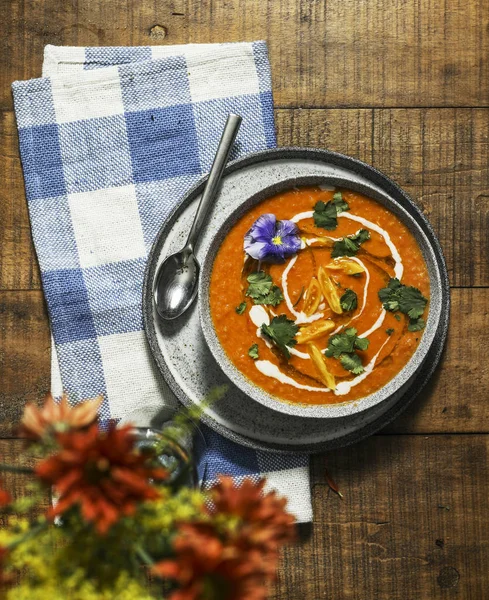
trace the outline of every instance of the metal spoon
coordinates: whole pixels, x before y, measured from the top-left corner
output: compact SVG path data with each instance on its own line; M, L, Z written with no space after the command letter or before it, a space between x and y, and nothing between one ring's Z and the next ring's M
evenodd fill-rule
M153 293L154 301L157 312L162 319L171 320L181 316L192 303L197 294L200 266L194 254L194 249L209 209L214 200L232 147L239 129L242 119L239 115L229 114L226 123L196 214L184 248L179 252L166 258L159 268L155 278Z

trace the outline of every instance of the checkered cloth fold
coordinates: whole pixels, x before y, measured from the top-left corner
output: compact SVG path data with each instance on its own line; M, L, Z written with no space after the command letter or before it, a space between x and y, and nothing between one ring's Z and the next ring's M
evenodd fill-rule
M104 422L121 419L140 407L159 407L168 400L167 389L150 356L143 329L141 299L143 278L147 256L159 227L178 200L209 169L227 113L234 112L243 116L235 156L275 146L270 70L265 42L248 43L122 48L46 47L42 78L12 84L23 168L34 243L39 261L53 336L52 391L57 396L65 388L72 402L103 394L101 418ZM205 428L208 451L198 459L208 487L220 473L230 473L234 478L268 476L268 485L289 498L289 507L301 522L312 520L307 457L278 455L244 448Z

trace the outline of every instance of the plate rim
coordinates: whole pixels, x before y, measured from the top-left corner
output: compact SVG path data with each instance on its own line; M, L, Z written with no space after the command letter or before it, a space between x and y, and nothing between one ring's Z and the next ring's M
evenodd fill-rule
M307 148L292 146L264 150L246 155L231 162L225 169L223 177L248 166L272 160L308 160L340 166L359 173L380 186L388 194L394 193L394 199L417 219L432 246L439 268L442 307L436 335L423 363L404 392L392 407L372 422L344 436L330 440L311 443L285 445L265 442L233 431L215 421L211 416L204 413L201 417L202 422L232 441L255 449L285 454L298 453L315 453L349 445L367 437L385 426L402 413L427 384L440 362L448 332L450 300L450 291L448 273L442 248L431 224L408 194L395 182L376 168L356 158L325 149ZM178 385L166 363L159 347L153 315L153 282L159 255L164 242L163 234L169 224L173 222L181 211L201 193L208 178L206 174L196 182L180 199L161 224L148 255L144 277L142 295L142 305L144 332L150 348L153 359L165 381L180 402L186 405L195 405Z

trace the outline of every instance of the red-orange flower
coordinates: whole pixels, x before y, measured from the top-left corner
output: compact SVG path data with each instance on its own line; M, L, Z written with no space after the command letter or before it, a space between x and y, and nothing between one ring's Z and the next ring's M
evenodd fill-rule
M40 410L34 403L28 403L25 408L23 418L21 424L21 430L26 437L36 440L41 438L51 433L62 432L79 429L86 427L96 420L98 411L103 400L102 395L92 400L87 400L73 407L69 403L66 394L64 394L60 403L56 403L51 394L48 394L44 405Z
M175 559L162 561L154 566L153 570L159 576L175 580L181 588L170 596L170 600L199 600L208 598L214 600L263 600L267 594L267 582L275 576L279 547L294 536L294 518L284 510L286 501L278 498L275 492L263 494L264 482L256 483L246 479L240 487L236 487L231 477L222 477L213 491L214 506L206 509L212 521L206 523L182 525L174 542ZM232 517L228 528L224 517ZM219 524L212 518L219 514Z
M156 468L148 464L148 456L138 453L134 446L134 437L129 426L118 429L114 426L105 432L99 430L97 424L92 424L88 429L55 435L61 448L58 452L43 460L36 467L36 473L41 480L55 487L58 498L57 504L48 512L51 517L62 513L79 504L83 518L94 523L98 531L103 534L123 515L133 514L140 501L158 498L158 490L149 483L149 479L164 480L167 476L167 471L162 468Z
M219 538L212 525L198 524L185 524L180 527L179 534L174 543L174 549L177 556L174 560L165 560L153 566L153 572L158 576L176 581L180 587L169 596L169 600L265 600L267 593L267 573L263 570L259 554L251 552L245 553L231 543L229 544Z
M8 505L11 501L11 496L6 490L0 489L0 507L2 507Z
M239 487L235 485L232 478L221 476L218 483L213 489L213 505L207 509L210 514L229 514L240 518L246 531L246 536L248 544L264 551L274 551L282 544L292 540L295 533L294 523L295 519L286 509L287 500L278 496L275 491L264 493L265 479L256 483L249 479L245 479Z

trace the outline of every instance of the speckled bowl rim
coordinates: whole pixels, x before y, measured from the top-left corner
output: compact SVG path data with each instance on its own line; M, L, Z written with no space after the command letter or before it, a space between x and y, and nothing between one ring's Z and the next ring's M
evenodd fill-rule
M336 165L357 172L373 183L379 185L388 195L394 195L397 201L410 212L414 212L431 243L437 259L441 281L443 310L434 341L426 359L411 383L395 404L376 419L341 437L322 441L287 445L271 442L265 442L232 430L216 421L212 416L204 413L201 417L201 421L228 439L251 448L283 454L301 453L306 454L316 453L350 445L368 437L387 425L400 415L422 391L436 370L442 357L448 332L449 323L450 293L448 273L442 249L431 225L407 194L395 182L375 168L355 158L324 149L293 147L285 147L252 153L230 163L224 172L224 176L244 168L270 160L307 160ZM184 195L162 224L148 256L143 285L143 324L149 347L157 366L172 391L184 405L193 406L193 401L189 399L176 382L163 357L158 341L153 309L153 284L160 254L165 241L162 235L168 226L175 222L179 213L202 193L208 176L204 176Z
M200 323L208 346L215 359L224 373L241 391L254 400L275 411L299 417L333 419L346 417L367 411L402 391L413 377L425 359L433 342L442 312L442 297L439 286L440 282L439 268L430 241L413 216L387 194L381 193L370 186L341 177L332 175L307 175L287 178L263 188L243 201L220 224L215 232L202 260L198 296ZM288 401L273 395L247 377L234 365L221 344L215 329L210 307L210 280L216 256L227 235L235 224L250 210L271 196L296 187L303 187L309 185L329 185L362 193L384 205L400 219L414 236L427 264L432 290L428 314L426 319L428 324L414 353L400 371L381 388L368 395L353 401L338 402L333 404L308 404Z

